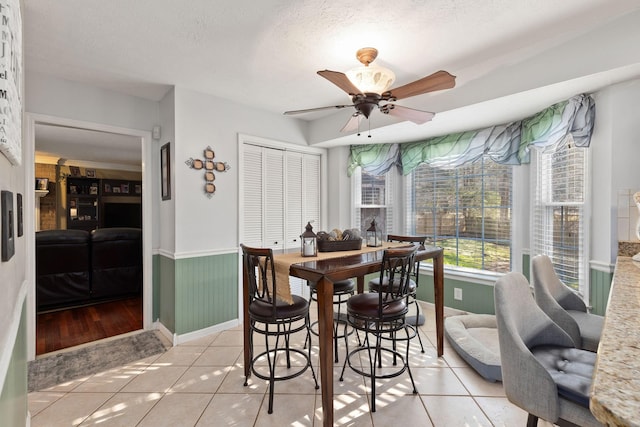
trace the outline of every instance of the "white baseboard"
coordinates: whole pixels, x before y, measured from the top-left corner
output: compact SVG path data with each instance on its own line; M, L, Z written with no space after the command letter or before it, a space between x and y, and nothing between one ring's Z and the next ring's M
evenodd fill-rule
M172 332L159 321L154 322L154 328L164 335L172 344L174 346L204 337L213 333L219 332L234 328L240 324L239 319L235 319L215 325L202 329L184 334L179 335Z

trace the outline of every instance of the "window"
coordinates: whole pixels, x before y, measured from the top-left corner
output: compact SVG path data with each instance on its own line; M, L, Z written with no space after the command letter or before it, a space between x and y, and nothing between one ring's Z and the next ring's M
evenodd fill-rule
M453 170L435 169L423 163L406 178L407 221L407 233L428 236L431 243L444 248L445 265L499 272L508 272L511 268L512 170L511 166L497 164L488 158L483 158L478 161Z
M535 156L532 181L534 187L532 191L534 198L532 209L532 255L545 254L549 256L560 279L569 286L586 294L586 249L584 224L587 160L587 149L568 145L556 151L544 152L534 152Z
M364 172L359 167L352 176L352 182L354 183L355 205L355 217L352 223L361 230L362 235L365 236L365 230L369 227L374 216L379 228L383 230L384 238L386 238L386 234L392 233L393 228L393 211L392 206L393 196L393 176L396 172L392 170L381 176L372 175Z

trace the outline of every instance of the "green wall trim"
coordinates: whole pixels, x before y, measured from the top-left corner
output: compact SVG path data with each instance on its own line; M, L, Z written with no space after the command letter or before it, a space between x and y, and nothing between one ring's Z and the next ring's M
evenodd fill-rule
M7 373L0 396L0 413L2 419L0 423L7 426L23 426L27 425L27 418L28 404L27 395L28 391L27 374L28 370L27 359L27 338L26 329L27 318L26 301L23 301L22 308L17 334L12 351Z
M613 272L606 272L594 269L590 269L590 304L592 308L592 313L604 316L608 302L609 294L613 277Z
M198 330L238 318L238 253L233 253L176 260L175 269L175 314L175 331L178 335Z
M449 279L445 277L444 286L444 306L473 313L490 314L495 314L493 294L493 286L479 283L470 282L454 279ZM434 294L433 279L432 275L427 275L421 274L419 280L418 295L418 299L434 303L435 299ZM461 288L463 297L461 301L454 299L454 288Z
M175 333L175 319L176 315L175 296L176 281L175 274L175 261L167 257L159 255L159 276L154 284L154 296L158 295L157 305L154 301L154 307L158 306L158 314L157 319L171 332Z
M175 260L161 255L155 255L153 262L153 316L172 332L179 335L199 330L238 318L238 253L228 253L224 254L185 258Z

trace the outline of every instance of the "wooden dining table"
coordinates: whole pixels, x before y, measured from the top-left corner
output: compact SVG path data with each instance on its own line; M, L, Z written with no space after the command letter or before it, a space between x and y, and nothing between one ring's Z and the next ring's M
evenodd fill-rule
M364 275L380 271L384 248L377 250L351 251L347 253L334 252L335 256L319 259L309 258L303 262L289 264L289 275L317 284L317 297L320 375L324 426L333 426L333 283L338 281L356 277L357 281L357 291L361 294L364 290ZM443 249L435 246L425 246L416 252L416 261L433 260L433 277L438 358L443 355L444 347L444 296ZM244 362L245 376L249 375L250 363L249 334L249 319L247 310L244 310ZM247 281L246 276L243 280L245 302L245 308L248 303ZM277 254L274 258L275 263L287 261L279 261Z

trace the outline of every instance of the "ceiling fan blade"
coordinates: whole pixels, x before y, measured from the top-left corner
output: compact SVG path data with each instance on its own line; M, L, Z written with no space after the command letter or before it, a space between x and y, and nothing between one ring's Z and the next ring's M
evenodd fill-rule
M435 113L419 110L414 109L393 104L386 104L380 107L380 111L385 114L388 114L402 119L411 121L417 124L422 124L432 120L435 115Z
M361 121L362 117L361 113L355 112L350 118L340 131L344 133L353 131L358 130L360 121Z
M361 93L359 89L352 83L344 73L335 71L327 70L319 71L318 70L317 74L325 78L337 86L351 96L353 96Z
M445 71L441 70L428 76L402 86L390 90L391 98L398 100L434 91L452 88L455 86L455 79L456 77Z
M286 111L282 114L287 115L292 115L306 113L313 112L330 109L340 109L349 107L353 107L353 105L336 105L334 106L318 107L314 108L297 110Z

